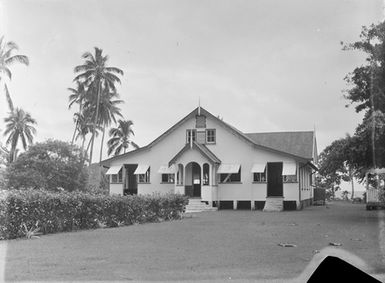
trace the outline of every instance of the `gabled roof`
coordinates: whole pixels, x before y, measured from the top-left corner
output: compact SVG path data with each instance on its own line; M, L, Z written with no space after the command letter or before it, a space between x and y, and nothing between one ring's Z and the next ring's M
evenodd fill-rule
M261 145L265 146L284 152L307 159L313 159L313 150L314 146L313 142L314 138L314 131L299 131L297 132L278 132L256 133L246 133L245 135L252 139L255 143Z
M286 138L291 136L284 136L283 133L260 133L262 134L272 135L268 137L262 138L259 133L251 134L245 134L217 117L213 115L202 107L197 107L195 109L156 139L146 146L140 148L102 161L101 164L108 164L111 160L131 155L143 151L148 150L161 141L185 122L190 119L195 117L199 113L216 121L222 126L241 139L252 146L265 150L293 157L299 159L312 160L312 151L308 154L307 146L313 148L313 140L303 139L302 145L306 147L305 154L302 150L298 150L297 147L303 147L297 145L293 142L286 146L281 145L278 143L286 143L283 141L272 143L266 142L268 139L273 140L274 138L273 134L282 134L281 136L277 135L276 138ZM310 142L305 146L305 140ZM288 133L297 133L295 132L285 132ZM301 141L301 137L297 140Z
M218 164L222 163L220 159L216 157L216 155L209 150L205 145L194 142L192 145L192 148L198 150L199 152L209 160L214 163ZM190 149L191 149L191 145L190 144L186 144L169 162L169 166L170 166L175 163L175 162L179 157L183 155L183 153Z

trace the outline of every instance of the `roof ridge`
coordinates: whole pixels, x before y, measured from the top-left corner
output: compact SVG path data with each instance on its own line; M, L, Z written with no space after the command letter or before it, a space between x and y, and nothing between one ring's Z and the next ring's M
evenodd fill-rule
M243 133L247 135L248 134L266 134L283 133L314 133L314 130L307 130L305 131L298 130L294 131L282 131L266 132L253 132Z

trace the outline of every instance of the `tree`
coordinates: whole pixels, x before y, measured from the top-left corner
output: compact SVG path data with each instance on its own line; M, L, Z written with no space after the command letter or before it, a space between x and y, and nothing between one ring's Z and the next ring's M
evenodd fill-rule
M56 190L62 188L67 191L84 190L87 180L87 173L82 162L82 154L81 149L68 143L56 140L49 140L43 143L37 143L31 146L27 151L23 153L7 168L6 173L7 186L12 189L31 188L36 189L41 188L49 190Z
M75 139L76 131L78 130L79 122L76 118L83 114L82 113L84 101L86 97L86 89L83 83L79 82L76 82L76 88L68 88L68 89L71 93L69 96L69 110L75 102L79 104L79 111L74 115L75 117L75 127L71 142L71 144L73 144Z
M29 66L29 60L27 56L23 55L14 55L13 53L18 50L18 46L14 42L10 41L9 42L5 41L4 36L0 38L0 82L2 82L6 76L7 77L12 80L12 73L9 67L15 63L20 63ZM11 98L6 84L4 82L4 88L7 101L11 111L14 111L13 106Z
M108 56L103 56L102 54L103 50L99 48L94 47L95 55L89 52L84 53L82 57L85 61L83 65L76 66L74 70L76 74L77 73L81 73L75 77L74 81L78 81L83 83L87 86L93 97L90 101L96 104L92 132L91 143L90 158L90 162L92 162L93 149L96 127L98 123L99 115L99 110L101 95L103 90L107 89L110 91L115 92L116 90L115 83L121 83L120 78L116 75L123 75L123 71L118 68L114 67L107 67Z
M33 135L37 132L33 125L36 125L36 120L32 118L30 114L19 108L16 108L14 112L11 112L9 116L3 120L6 122L6 128L4 132L4 136L8 136L6 143L11 145L10 156L11 154L10 161L11 162L15 161L15 156L16 150L19 140L21 140L24 150L28 149L27 148L27 143L32 144L33 140Z
M120 110L118 106L120 104L124 101L114 98L118 98L120 96L116 92L112 92L105 88L102 92L99 105L99 114L98 121L97 125L102 129L102 135L100 151L100 158L99 162L101 161L102 157L103 146L106 127L109 127L112 123L116 123L116 116L123 117ZM91 112L94 113L95 104L91 101L87 101L85 104L85 109L87 109Z
M325 186L331 188L333 197L335 191L338 190L342 180L346 180L348 170L346 164L346 157L345 153L347 148L347 138L341 139L335 141L324 149L319 156L319 173L322 178L318 181Z
M385 21L376 25L372 25L368 27L363 27L360 37L360 40L351 44L345 45L344 50L356 50L366 53L366 61L364 65L356 68L352 72L347 75L345 79L350 86L350 89L346 90L345 98L352 104L354 104L356 112L365 111L363 122L357 127L355 135L356 141L361 142L361 145L356 144L355 159L355 166L362 171L371 167L385 167L385 158L383 153L385 152L385 135L384 131L385 113L385 28Z
M134 135L133 128L132 130L133 122L130 120L119 120L118 123L118 127L116 128L112 128L109 133L110 137L111 137L107 143L108 147L108 155L112 154L117 155L121 154L122 150L123 150L124 154L128 148L131 144L134 148L139 148L139 146L130 139L132 134L133 135Z

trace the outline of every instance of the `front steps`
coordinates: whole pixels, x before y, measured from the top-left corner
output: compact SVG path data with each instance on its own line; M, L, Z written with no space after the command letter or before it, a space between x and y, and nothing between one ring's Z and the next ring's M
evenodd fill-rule
M200 198L190 198L189 201L188 205L186 206L185 213L190 213L208 211L217 211L218 209L209 205L204 202L202 202Z
M265 203L265 205L263 211L266 212L278 212L283 211L283 197L267 197Z

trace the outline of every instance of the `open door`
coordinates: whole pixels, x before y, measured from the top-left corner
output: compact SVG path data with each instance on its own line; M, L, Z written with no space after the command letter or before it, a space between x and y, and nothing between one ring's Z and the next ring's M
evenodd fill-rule
M283 182L282 173L283 163L281 162L276 162L274 163L267 163L267 197L282 197L283 195Z
M137 195L138 190L137 177L134 173L138 165L136 164L125 164L126 173L125 178L124 192L122 193L125 195Z

